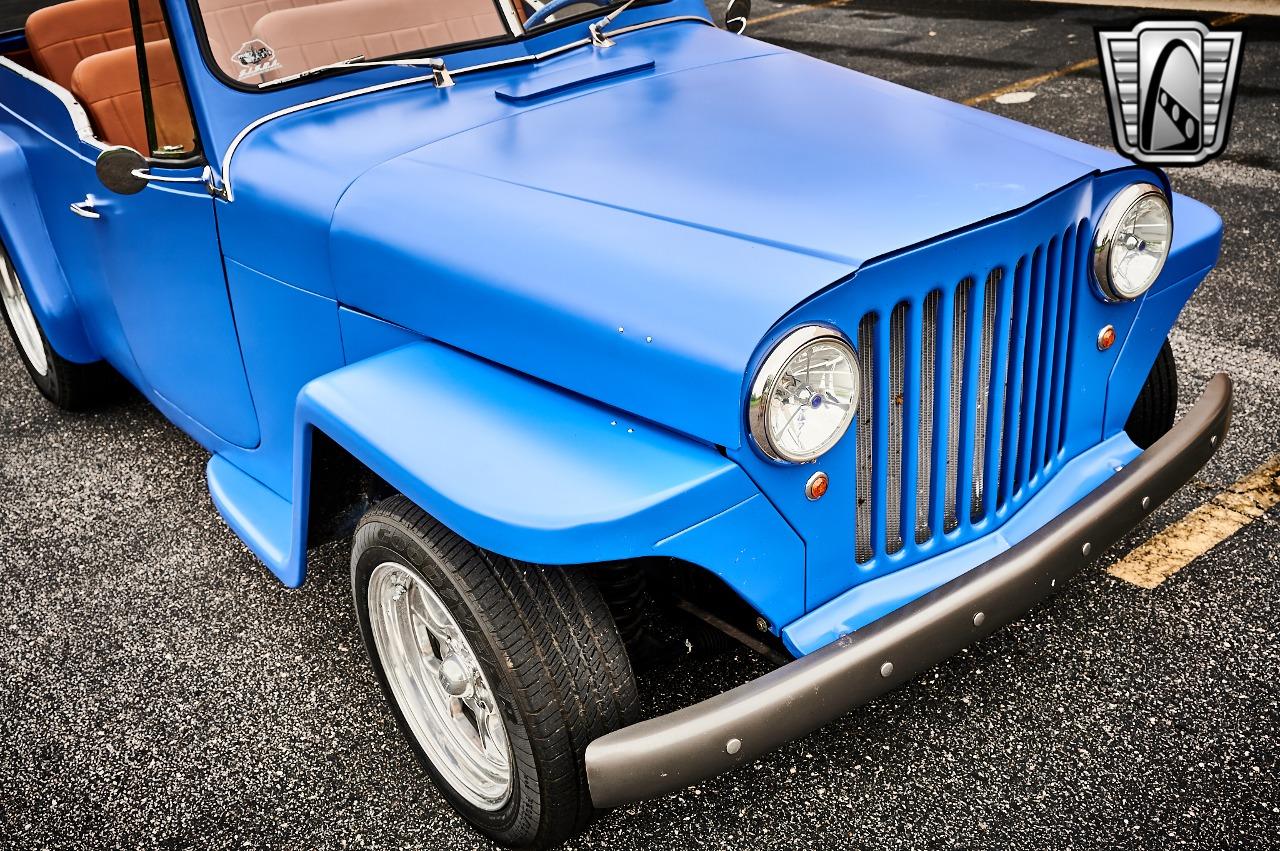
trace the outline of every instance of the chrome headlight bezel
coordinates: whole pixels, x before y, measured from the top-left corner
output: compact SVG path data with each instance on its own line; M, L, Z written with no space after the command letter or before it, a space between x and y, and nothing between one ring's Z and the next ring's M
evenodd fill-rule
M1163 254L1145 287L1139 291L1126 293L1117 288L1111 274L1111 262L1118 231L1125 218L1136 205L1149 198L1156 198L1161 201L1166 212L1169 233L1168 238L1171 246L1174 227L1171 204L1165 192L1154 184L1144 182L1129 185L1119 192L1106 207L1094 235L1093 248L1092 276L1101 296L1109 302L1123 302L1132 301L1144 295L1158 279L1168 258L1169 250Z
M830 327L819 325L807 325L794 330L779 340L761 364L752 382L748 406L748 420L752 438L761 452L774 461L795 464L812 462L829 451L843 438L856 417L862 386L862 379L855 348L842 334ZM822 343L834 346L842 350L850 365L853 383L852 402L844 420L837 430L819 444L802 453L791 452L777 445L769 427L769 407L774 398L774 383L794 359L812 346Z

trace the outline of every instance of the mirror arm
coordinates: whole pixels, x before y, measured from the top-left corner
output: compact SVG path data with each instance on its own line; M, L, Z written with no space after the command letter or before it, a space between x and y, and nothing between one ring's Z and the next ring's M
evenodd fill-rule
M212 196L226 200L226 194L215 175L211 166L206 165L199 176L173 176L157 175L151 172L150 166L130 170L132 176L147 183L170 184L197 184L204 185Z
M210 182L211 170L207 165L201 175L192 177L180 177L156 175L151 172L149 167L131 170L131 174L138 179L153 183L172 184L191 184L198 183L205 184Z

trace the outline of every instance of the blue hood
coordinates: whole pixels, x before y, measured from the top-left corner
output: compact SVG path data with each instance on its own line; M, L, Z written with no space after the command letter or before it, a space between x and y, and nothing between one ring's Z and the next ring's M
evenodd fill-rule
M1113 155L990 115L697 24L673 24L623 37L605 54L574 53L518 78L462 78L448 97L494 99L494 89L546 75L589 75L594 63L656 60L654 69L547 97L381 160L351 181L332 215L330 254L335 292L342 302L539 378L723 446L740 444L744 374L760 342L792 308L879 257L1023 207L1091 173L1127 164Z

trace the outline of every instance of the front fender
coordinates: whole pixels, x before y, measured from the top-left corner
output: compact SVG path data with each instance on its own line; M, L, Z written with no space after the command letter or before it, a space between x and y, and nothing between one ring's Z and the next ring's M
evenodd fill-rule
M297 402L295 471L295 551L306 530L305 495L309 493L310 450L315 431L321 431L428 513L473 544L515 559L556 565L583 564L665 555L694 562L716 573L775 625L786 623L803 612L804 553L798 538L738 466L712 447L440 344L416 342L335 371L305 385Z
M52 245L32 184L27 162L20 146L6 134L0 132L0 236L21 276L28 301L53 349L63 358L78 363L87 363L99 360L100 355L88 339L76 304Z

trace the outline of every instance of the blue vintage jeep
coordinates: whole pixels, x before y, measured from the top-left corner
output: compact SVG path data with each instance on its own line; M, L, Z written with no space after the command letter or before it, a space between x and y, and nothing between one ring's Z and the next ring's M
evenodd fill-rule
M477 828L511 846L549 846L579 830L596 810L667 793L744 763L866 702L1018 616L1123 535L1204 465L1228 429L1231 383L1218 375L1175 427L1176 379L1166 333L1218 255L1222 222L1208 207L1171 192L1166 175L1099 150L717 29L697 0L656 0L600 9L598 0L72 0L41 9L0 41L0 225L4 313L36 387L66 409L93 404L120 374L210 453L208 487L224 519L285 585L301 585L313 547L350 536L354 599L372 667L413 750L448 800ZM663 652L665 628L705 621L787 663L755 681L663 717L641 720L632 663Z

